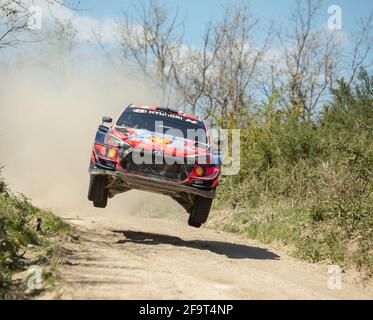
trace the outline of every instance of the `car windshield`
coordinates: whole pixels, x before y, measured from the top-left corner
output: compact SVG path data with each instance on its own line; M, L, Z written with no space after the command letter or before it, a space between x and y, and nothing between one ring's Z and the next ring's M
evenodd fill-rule
M180 137L197 141L201 143L207 143L207 138L205 129L200 126L195 125L184 121L175 120L164 118L160 118L153 115L136 113L124 112L117 121L116 126L119 127L125 127L129 128L147 130L153 132L157 132L168 135Z

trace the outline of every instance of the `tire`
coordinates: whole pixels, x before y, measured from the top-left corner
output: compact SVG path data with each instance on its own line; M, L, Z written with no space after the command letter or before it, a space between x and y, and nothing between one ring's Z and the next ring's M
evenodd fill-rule
M108 201L108 197L106 196L103 200L97 201L93 201L93 203L94 207L99 208L106 208Z
M93 202L94 206L100 208L104 208L107 206L108 196L108 192L106 189L106 177L102 175L91 175L90 178L90 182L88 194L88 199Z
M214 199L197 196L196 196L193 208L188 220L188 224L193 227L197 228L201 227L201 225L207 221L211 207L213 200Z
M188 225L196 228L200 228L202 224L202 223L199 222L194 220L192 216L193 215L190 215L188 221Z

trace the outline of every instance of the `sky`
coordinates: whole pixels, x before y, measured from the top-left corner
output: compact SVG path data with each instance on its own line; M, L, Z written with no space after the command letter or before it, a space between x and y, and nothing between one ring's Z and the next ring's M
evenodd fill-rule
M201 48L203 44L202 37L207 24L212 20L218 21L223 17L226 8L241 4L247 4L252 15L260 19L259 28L256 28L251 42L259 46L266 35L265 31L272 21L275 25L277 30L284 32L292 27L289 20L291 13L295 6L295 0L170 0L158 0L159 4L163 4L171 9L178 10L179 18L183 21L184 31L184 45L188 47ZM119 42L116 22L122 15L122 9L134 13L133 7L139 0L64 0L72 6L78 4L78 10L72 10L55 4L50 11L46 0L22 0L28 3L36 4L42 10L42 27L35 32L36 36L39 31L46 31L56 28L51 15L62 20L71 20L74 28L78 31L78 40L87 45L79 46L91 54L93 46L97 51L97 42L93 34L101 34L101 41L107 50L118 49ZM368 16L369 12L373 12L373 0L324 0L314 27L326 30L326 26L331 15L328 11L329 6L336 5L340 7L342 16L342 29L336 33L343 46L342 50L347 53L351 51L353 41L357 34L357 23L360 19ZM29 46L24 45L20 48L14 50L26 50L32 46L33 41ZM13 50L8 50L0 55L13 55ZM275 54L277 49L273 46L272 50ZM372 52L369 59L373 59Z
M294 0L253 0L249 1L241 0L164 0L159 2L167 5L172 8L177 8L181 17L185 17L185 40L186 44L198 47L201 43L201 36L206 25L211 19L218 19L224 14L224 8L241 3L248 3L254 16L259 17L265 24L272 20L285 27L288 23L289 13L294 5ZM326 24L330 15L327 11L330 5L337 5L341 7L342 11L342 30L346 35L353 34L356 23L359 19L367 15L370 10L373 10L373 1L369 0L324 0L322 10L319 18L321 23ZM114 19L121 15L121 9L126 9L131 8L135 0L80 0L80 8L84 9L79 14L103 21L103 20ZM72 3L75 0L68 0Z

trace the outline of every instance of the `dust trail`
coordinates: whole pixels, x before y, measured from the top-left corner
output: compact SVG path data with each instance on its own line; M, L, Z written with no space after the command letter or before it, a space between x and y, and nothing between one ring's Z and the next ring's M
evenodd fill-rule
M88 166L94 136L101 117L105 115L116 117L124 106L132 102L138 102L146 104L157 104L160 100L152 88L143 81L133 76L128 77L107 67L94 67L92 65L69 74L62 74L36 66L28 66L20 68L8 67L9 72L1 72L0 78L0 164L5 166L3 174L13 190L23 193L37 205L57 210L87 212L93 212L91 204L87 201L88 173ZM140 192L130 191L129 193L118 196L109 202L108 211L135 213L141 209L164 210L171 208L180 212L180 207L166 197Z

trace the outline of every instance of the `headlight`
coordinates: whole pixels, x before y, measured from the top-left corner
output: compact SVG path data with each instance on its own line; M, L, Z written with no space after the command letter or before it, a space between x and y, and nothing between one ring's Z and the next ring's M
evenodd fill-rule
M111 134L108 134L106 137L105 144L113 147L120 147L123 141L120 139L116 137Z
M118 148L122 148L127 149L131 147L131 145L130 145L119 138L111 134L108 134L106 137L105 144L112 147Z

